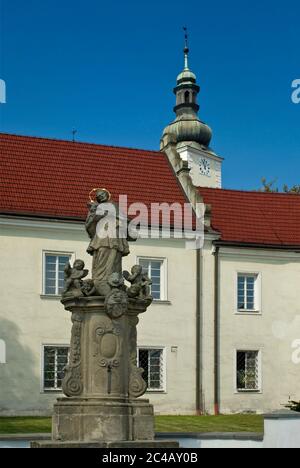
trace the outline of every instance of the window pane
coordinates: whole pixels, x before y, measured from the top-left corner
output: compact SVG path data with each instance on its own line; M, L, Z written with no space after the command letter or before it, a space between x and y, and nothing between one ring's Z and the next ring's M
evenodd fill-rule
M56 256L50 255L46 255L46 264L49 265L56 265Z
M245 277L240 275L238 277L238 309L245 309Z
M159 300L161 299L161 273L162 261L158 261L149 259L149 260L145 259L141 259L140 258L139 263L143 268L143 272L149 275L152 281L151 290L151 295L152 295L154 299Z
M243 310L255 310L255 284L257 277L256 275L238 275L238 309Z
M139 263L142 267L144 272L147 273L148 273L149 265L149 261L145 260L141 260L143 259L139 260Z
M55 295L56 293L56 289L55 287L51 287L46 285L45 290L45 294L51 295Z
M149 385L149 375L148 356L148 351L143 349L140 349L138 353L139 358L138 367L140 367L144 369L143 377L148 387Z
M64 269L65 265L69 262L70 258L70 256L59 256L59 267L62 269Z
M237 355L237 388L240 389L245 389L245 372L246 354L243 352L238 352Z
M161 298L161 296L160 292L158 292L152 291L152 296L154 300L158 300L158 302Z
M238 390L259 390L258 360L259 352L249 351L247 352L237 352L237 386Z
M139 366L145 369L143 377L146 382L148 386L148 390L159 390L163 388L163 350L155 350L139 349Z
M151 270L159 270L160 272L161 265L161 261L151 261Z
M67 262L70 261L70 256L62 255L53 255L47 254L45 257L45 294L53 295L60 294L64 287L64 269ZM56 269L58 264L58 270Z
M65 347L44 347L44 388L46 389L61 390L62 380L64 376L64 370L68 362L69 348Z

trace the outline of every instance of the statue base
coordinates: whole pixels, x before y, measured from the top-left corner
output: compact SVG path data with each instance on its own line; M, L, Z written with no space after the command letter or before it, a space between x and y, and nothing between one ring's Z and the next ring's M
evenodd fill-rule
M112 287L110 293L105 297L99 296L83 297L65 297L62 302L66 309L72 313L72 328L69 360L61 387L67 398L60 398L54 406L52 430L52 441L32 442L31 448L93 448L111 448L115 447L132 448L170 447L175 448L179 446L177 442L154 441L154 411L148 400L139 399L146 391L147 385L142 377L143 369L137 367L137 332L138 316L146 311L151 302L151 298L129 298L122 288Z
M157 450L162 449L170 448L174 449L179 448L179 443L175 441L161 440L155 440L151 441L118 441L110 442L112 441L102 442L60 442L47 441L37 442L31 442L31 448L45 448L49 449L54 448L70 448L111 449L121 448L124 449L129 449L129 450L138 448L141 449L149 449L153 448Z
M148 400L140 399L138 400L101 398L60 398L54 406L54 410L52 428L52 442L88 442L90 443L102 441L136 441L141 440L145 441L154 439L154 417L153 406L149 404Z

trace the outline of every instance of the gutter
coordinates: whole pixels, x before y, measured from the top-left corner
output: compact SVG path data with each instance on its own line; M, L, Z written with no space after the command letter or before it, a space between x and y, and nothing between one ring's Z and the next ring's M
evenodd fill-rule
M216 247L214 254L215 261L214 270L214 409L215 415L220 415L220 380L219 357L219 295L220 290L219 271L219 246Z
M203 320L202 313L202 277L203 279L202 270L202 252L199 248L196 251L196 414L200 416L204 414L203 399L202 369L202 358L203 360L202 352Z
M252 243L239 242L237 241L221 241L218 240L213 242L216 247L231 247L248 248L265 249L280 250L295 251L300 254L300 245L296 245L274 244Z

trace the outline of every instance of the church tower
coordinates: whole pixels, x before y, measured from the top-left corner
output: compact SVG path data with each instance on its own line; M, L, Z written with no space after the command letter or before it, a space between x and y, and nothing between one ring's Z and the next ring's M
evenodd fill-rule
M176 104L174 108L176 115L176 119L169 125L165 129L161 141L161 151L171 142L176 143L176 149L182 160L187 161L190 169L190 175L195 186L222 188L221 187L222 180L221 169L223 159L214 153L210 147L210 143L212 138L212 131L209 126L200 120L198 116L199 106L197 101L200 88L197 84L196 79L196 75L190 70L188 60L189 53L188 42L188 37L185 28L184 68L177 78L177 84L173 91L176 96Z

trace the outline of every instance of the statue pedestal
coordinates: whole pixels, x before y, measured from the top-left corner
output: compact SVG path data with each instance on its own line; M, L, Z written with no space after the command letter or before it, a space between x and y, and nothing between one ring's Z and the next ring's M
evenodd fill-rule
M52 435L53 441L77 441L88 442L111 441L145 441L154 439L154 424L153 409L148 400L127 400L87 398L71 398L69 399L60 399L54 407Z
M77 446L82 447L95 445L99 447L124 446L125 441L131 447L143 446L164 447L176 447L173 442L154 442L154 411L148 400L137 399L146 392L146 385L142 377L143 370L137 367L137 333L138 315L146 311L151 301L127 298L127 304L122 303L122 290L120 297L115 296L113 302L101 297L77 297L67 298L62 301L66 309L72 313L72 328L70 357L63 382L63 392L69 398L60 398L54 406L52 441L32 444L34 448Z

